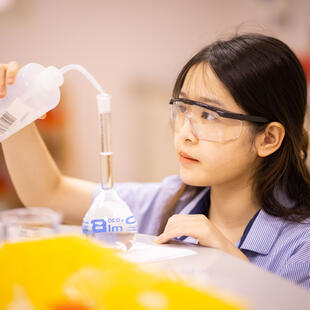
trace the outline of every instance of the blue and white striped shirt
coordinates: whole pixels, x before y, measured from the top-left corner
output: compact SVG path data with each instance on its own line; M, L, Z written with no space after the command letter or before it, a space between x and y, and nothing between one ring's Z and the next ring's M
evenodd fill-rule
M303 223L290 222L278 217L271 216L261 209L249 223L242 237L235 245L248 257L249 261L260 267L270 271L298 284L305 287L310 288L310 220ZM169 198L177 192L182 182L179 176L169 176L159 183L138 183L134 182L126 183L116 183L115 188L121 198L126 201L133 213L139 225L139 233L156 235L159 228L162 209ZM191 192L185 192L178 202L175 213L189 214L192 213L205 213L209 210L202 211L200 207L204 205L208 208L205 200L210 189L211 188L207 187L191 199ZM94 196L101 190L99 185L95 189ZM190 241L195 242L195 240L187 237L185 241ZM287 202L288 206L291 202Z

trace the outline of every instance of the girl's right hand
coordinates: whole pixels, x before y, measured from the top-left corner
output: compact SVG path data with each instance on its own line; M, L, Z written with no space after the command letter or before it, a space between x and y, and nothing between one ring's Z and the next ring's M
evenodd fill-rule
M13 61L6 64L0 64L0 98L3 98L6 94L6 84L13 84L16 78L16 76L20 68L20 67L17 62Z
M18 72L20 68L19 64L14 61L12 61L7 64L0 64L0 99L5 97L6 93L6 84L10 85L14 83ZM43 120L46 116L46 114L39 118Z

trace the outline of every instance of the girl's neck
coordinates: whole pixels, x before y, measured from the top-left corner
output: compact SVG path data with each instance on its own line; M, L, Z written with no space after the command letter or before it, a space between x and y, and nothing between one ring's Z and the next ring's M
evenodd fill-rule
M244 229L250 220L261 207L253 198L252 189L252 184L249 182L232 182L228 184L213 185L211 188L210 204L209 217L210 221L220 228L233 231L236 230L244 230Z

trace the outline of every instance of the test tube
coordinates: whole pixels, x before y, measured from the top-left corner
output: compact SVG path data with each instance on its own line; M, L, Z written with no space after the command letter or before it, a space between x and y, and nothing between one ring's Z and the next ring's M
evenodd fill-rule
M112 162L112 158L111 133L111 114L110 95L105 93L97 95L98 110L99 116L100 138L101 149L100 151L101 173L101 186L103 190L108 190L113 188L113 181Z

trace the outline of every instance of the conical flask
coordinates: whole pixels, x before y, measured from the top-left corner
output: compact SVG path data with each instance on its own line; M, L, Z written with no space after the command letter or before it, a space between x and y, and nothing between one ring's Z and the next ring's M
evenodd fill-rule
M99 122L100 128L101 150L100 154L101 162L101 190L94 200L90 208L83 219L83 232L105 242L107 246L118 248L124 251L128 250L133 245L137 229L137 223L131 211L128 206L117 194L113 187L112 157L111 136L111 111L110 96L106 93L97 95Z

